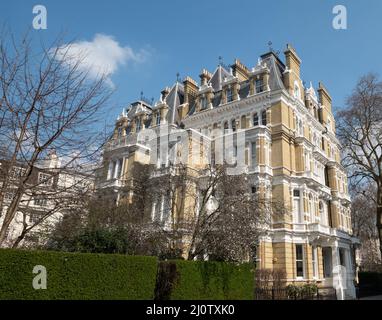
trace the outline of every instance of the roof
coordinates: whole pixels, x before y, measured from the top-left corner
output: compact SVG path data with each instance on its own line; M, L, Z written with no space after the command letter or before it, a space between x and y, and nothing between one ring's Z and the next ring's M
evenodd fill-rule
M167 123L171 124L175 124L179 125L180 123L180 118L178 112L178 108L184 101L184 87L182 83L176 82L170 90L169 94L166 96L165 101L169 108L167 116Z
M274 52L270 52L261 56L261 63L266 65L270 71L269 85L271 90L279 90L285 88L282 79L282 75L285 70L285 66L279 58L278 58ZM218 108L221 104L222 88L222 84L225 78L233 77L231 73L227 71L227 69L222 66L218 66L208 83L212 87L214 94L212 101L213 108ZM245 99L249 94L249 89L250 85L248 80L239 83L239 93L240 99ZM194 115L196 106L196 101L190 106L188 116Z

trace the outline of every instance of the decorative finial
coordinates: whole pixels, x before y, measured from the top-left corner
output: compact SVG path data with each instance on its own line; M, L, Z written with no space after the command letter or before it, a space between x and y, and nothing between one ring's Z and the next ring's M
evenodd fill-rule
M223 64L223 57L221 56L218 57L219 61L219 66L222 66Z
M176 80L178 82L180 82L180 76L179 72L177 72L176 77L177 77Z
M143 100L143 91L141 91L140 94L140 100Z
M273 45L272 41L269 41L268 43L269 51L272 52L273 52L272 43Z

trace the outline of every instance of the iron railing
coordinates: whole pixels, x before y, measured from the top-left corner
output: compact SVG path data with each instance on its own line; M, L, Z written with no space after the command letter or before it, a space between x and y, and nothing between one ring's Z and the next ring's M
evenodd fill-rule
M254 294L255 300L337 300L336 292L334 288L320 288L313 293L300 293L296 294L291 292L285 288L256 288Z

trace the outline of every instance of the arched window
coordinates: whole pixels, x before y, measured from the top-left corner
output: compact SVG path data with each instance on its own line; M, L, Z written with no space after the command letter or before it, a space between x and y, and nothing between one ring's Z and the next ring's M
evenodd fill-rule
M161 117L159 111L156 115L156 125L159 126L161 121Z
M267 121L266 110L265 110L263 111L262 111L261 115L262 121L262 125L265 126L267 125Z
M258 113L254 113L253 118L253 126L258 126L259 124L259 120Z
M241 118L241 129L245 129L247 125L247 119L245 115L244 114Z
M236 121L234 118L231 122L233 132L237 131L236 130Z
M228 131L229 127L227 120L225 123L224 121L224 134L226 131L227 129Z

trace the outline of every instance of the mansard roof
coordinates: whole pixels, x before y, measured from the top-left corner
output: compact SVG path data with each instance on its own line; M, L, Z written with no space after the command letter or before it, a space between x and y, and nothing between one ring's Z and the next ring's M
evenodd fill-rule
M224 79L232 77L232 75L226 68L221 65L219 65L214 72L212 77L208 83L208 84L212 86L212 87L215 92L218 91L222 90L222 84L224 80Z
M271 51L261 56L258 64L252 71L256 70L258 68L266 67L270 71L269 82L269 86L272 91L285 89L282 78L283 78L283 74L286 69L285 65L273 51ZM168 107L168 111L166 120L168 124L173 124L180 125L181 121L178 111L179 107L184 103L184 85L178 81L166 92L168 92L163 101ZM207 84L212 90L214 94L212 101L212 107L217 108L221 105L223 82L228 79L235 78L230 67L220 64L219 64L212 75ZM148 114L149 116L145 124L146 126L150 125L152 121L151 116L156 105L153 106L146 101L140 100L133 103L123 112L121 116L133 119L137 114L144 113ZM249 94L249 80L239 82L239 93L240 99L245 99ZM192 115L195 111L196 103L195 99L189 106L188 116Z
M282 62L273 51L268 53L261 56L262 62L266 64L270 71L270 75L269 84L271 91L276 90L285 89L282 78L282 74L283 74L285 70L285 66Z
M285 66L273 51L269 53L262 55L259 63L266 66L270 72L269 85L271 90L279 90L285 88L283 82L282 75L285 70ZM213 108L218 108L221 104L222 88L222 84L225 78L229 79L229 78L234 76L224 67L220 65L215 71L211 79L208 83L212 88L214 92L214 96L212 100L212 104ZM248 80L239 83L239 93L240 99L245 99L249 94L250 85ZM196 100L190 107L189 111L188 116L194 115L196 104Z
M164 102L168 105L169 111L168 109L167 119L167 123L172 124L180 124L180 120L178 112L178 108L184 101L184 87L182 83L176 82L170 90L170 91L166 97Z
M151 114L152 108L149 104L143 101L140 100L133 103L127 107L125 112L123 112L122 116L132 119L138 114L143 113Z

